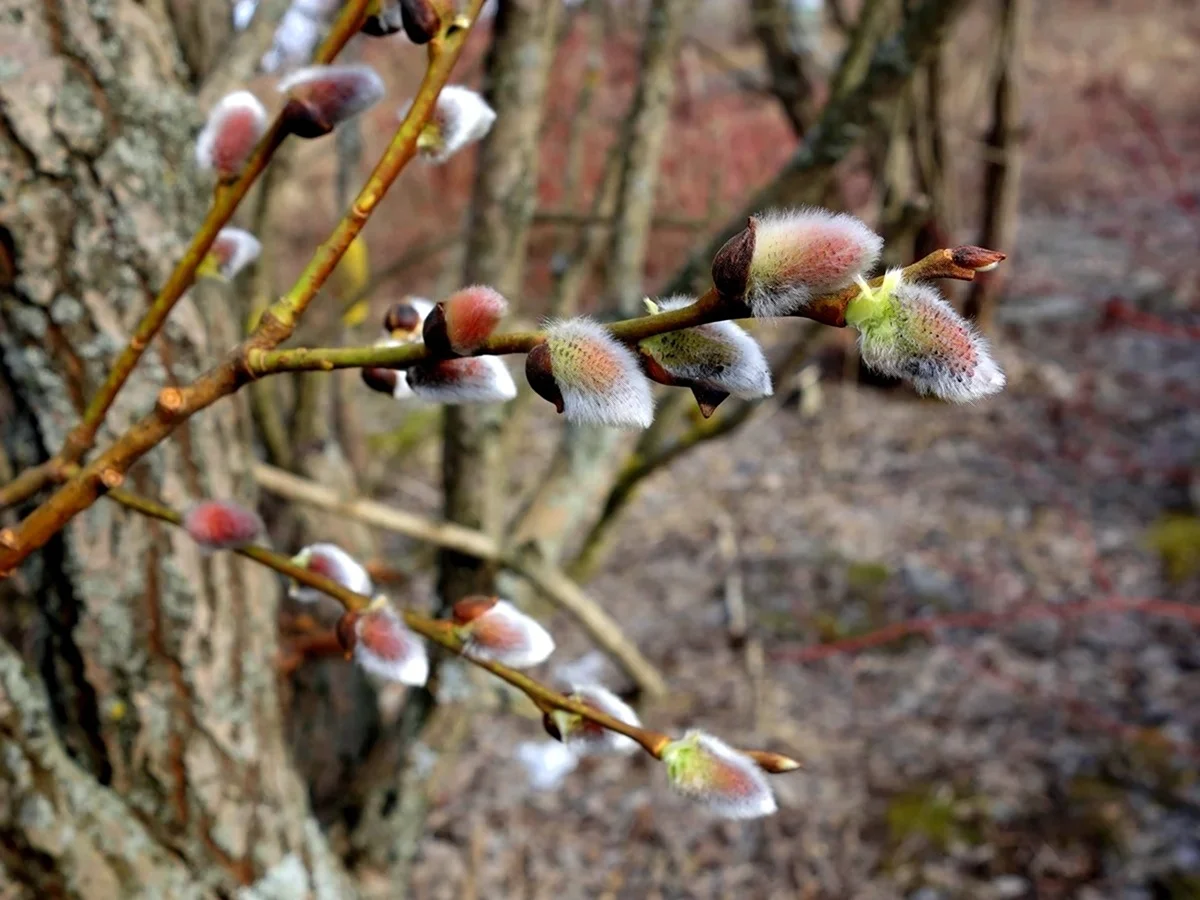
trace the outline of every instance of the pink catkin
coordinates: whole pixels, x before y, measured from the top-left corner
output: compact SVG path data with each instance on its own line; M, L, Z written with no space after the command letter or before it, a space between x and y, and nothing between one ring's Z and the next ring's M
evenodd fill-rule
M233 177L241 171L266 129L266 112L255 96L247 91L238 91L223 98L212 110L208 122L198 138L196 154L200 166L214 171L223 178Z
M853 283L854 278L873 267L882 249L882 239L858 219L847 214L836 214L820 209L805 209L796 211L766 214L755 221L755 245L747 281L746 300L755 315L765 317L786 315L804 307L816 296L837 291Z
M481 346L494 331L508 311L508 304L504 297L492 288L484 286L473 286L458 292L443 301L446 331L451 347L455 352L464 354L469 353Z
M210 500L195 504L184 517L183 527L196 543L207 549L213 550L234 548L250 544L262 532L262 522L254 512L233 502Z
M384 93L384 85L378 74L370 67L362 65L337 66L327 65L300 69L283 79L278 86L280 91L307 104L314 116L330 126L334 126L368 109L380 100Z

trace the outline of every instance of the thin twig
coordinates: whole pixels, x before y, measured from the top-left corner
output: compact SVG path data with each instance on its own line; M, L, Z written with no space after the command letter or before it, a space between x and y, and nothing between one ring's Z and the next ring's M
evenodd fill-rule
M168 387L161 390L155 410L130 428L114 445L60 487L58 491L13 529L0 530L0 578L8 574L33 551L41 547L72 518L95 502L103 490L120 484L128 468L191 416L234 392L249 380L247 361L254 353L272 349L292 335L297 323L407 162L415 155L418 138L466 42L484 0L473 0L469 18L447 23L442 32L429 43L427 70L407 115L347 214L318 250L293 287L266 311L252 335L226 355L225 359L185 388ZM193 249L210 246L216 231L202 242L199 235L193 242ZM364 0L356 0L350 8L361 10Z
M254 464L252 474L259 486L270 492L297 502L308 504L344 517L500 565L526 578L549 599L573 615L596 644L614 660L637 684L642 692L653 697L665 695L667 688L663 676L624 634L619 624L561 571L515 552L504 551L490 535L449 522L434 522L417 515L370 500L342 498L332 489L270 466Z
M369 366L405 368L431 357L423 342L391 347L305 348L278 350L250 348L246 361L249 376L256 377L287 371L323 370ZM749 317L749 310L739 302L730 301L711 289L693 304L676 310L626 320L607 325L609 332L618 339L631 345L650 337L708 323ZM971 281L977 273L957 262L980 248L960 247L938 250L904 269L904 278L909 281L948 278ZM817 297L795 315L836 327L845 327L845 307L859 294L859 287L853 286L838 292ZM524 331L493 336L477 349L474 355L500 355L526 353L546 338L543 331ZM869 282L875 287L882 283L882 276Z
M653 757L660 760L663 749L672 741L668 735L622 721L602 713L594 707L561 694L529 676L494 661L479 659L464 653L464 644L450 621L434 619L411 609L399 610L407 627L425 639L461 657L470 663L486 670L521 691L543 712L558 710L574 714L635 741ZM297 565L284 555L261 547L251 546L232 551L280 573L299 583L323 592L341 604L347 611L361 613L371 605L373 598L348 590L337 582ZM182 525L182 515L169 507L121 489L108 491L108 498L141 514L178 526ZM756 760L789 761L773 753L761 751L742 751Z
M92 446L111 406L146 349L162 327L175 305L193 282L197 271L220 231L232 217L240 203L288 134L281 114L276 117L235 181L221 185L215 193L213 204L182 257L136 327L127 345L114 362L104 382L88 405L80 422L67 436L59 453L48 461L24 473L17 480L0 491L0 508L20 502L52 482L62 465L78 462ZM359 28L368 0L354 0L345 6L316 55L318 62L331 61Z
M1146 615L1177 619L1200 626L1200 606L1146 598L1113 597L1064 605L1037 604L1000 612L966 612L911 619L884 626L868 633L823 644L777 647L770 651L770 657L804 663L816 661L843 654L851 654L886 645L910 636L930 636L945 629L955 628L988 629L1030 620L1045 619L1069 620L1099 615L1138 612Z

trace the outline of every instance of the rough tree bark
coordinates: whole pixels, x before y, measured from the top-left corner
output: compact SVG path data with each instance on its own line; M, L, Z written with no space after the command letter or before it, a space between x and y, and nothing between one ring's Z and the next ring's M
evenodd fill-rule
M355 893L316 827L284 743L275 672L277 582L271 574L230 555L206 557L181 534L102 502L77 519L3 587L5 636L0 654L0 880L16 886L8 896L101 898L230 896L353 897ZM0 427L9 455L25 462L58 446L173 263L203 210L207 190L194 176L190 150L200 119L191 91L197 60L185 60L165 4L125 0L0 0L0 222L15 255L16 279L0 287L0 373L14 411ZM241 407L230 401L197 418L130 474L130 485L179 506L206 494L250 499L247 441ZM184 300L112 411L110 425L121 428L150 407L161 385L193 377L231 341L234 318L220 296L209 294L204 307Z

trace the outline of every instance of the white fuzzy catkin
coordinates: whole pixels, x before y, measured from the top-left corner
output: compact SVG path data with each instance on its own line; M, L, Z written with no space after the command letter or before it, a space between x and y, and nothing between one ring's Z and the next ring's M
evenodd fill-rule
M559 711L553 714L562 734L564 744L581 756L592 756L633 753L640 746L629 737L622 735L569 713ZM570 696L613 718L633 726L640 726L640 719L632 708L611 691L599 685L588 684L573 686Z
M234 227L225 227L219 231L210 251L216 256L221 276L231 280L246 266L257 260L261 253L261 242L250 232Z
M423 686L427 680L429 667L427 650L421 639L407 628L398 614L389 607L370 609L361 615L355 624L357 638L354 650L355 660L366 670L379 677L412 686Z
M224 177L236 174L248 158L267 128L267 114L264 106L252 92L239 90L222 97L213 107L196 141L195 154L197 165L204 171L215 171ZM240 120L236 132L230 133L235 119Z
M305 547L292 559L297 565L330 578L347 589L363 595L372 595L373 583L366 569L345 550L333 543L319 542ZM303 603L313 603L327 597L322 591L294 582L289 591L289 597Z
M952 402L971 402L1001 391L1006 383L1005 376L992 357L987 340L949 304L934 287L922 283L901 281L895 273L889 273L890 289L881 301L878 313L859 324L861 358L868 367L882 374L909 381L919 393L933 395Z
M755 317L776 317L788 315L804 308L817 296L841 290L854 282L855 277L869 271L877 262L883 246L883 239L856 217L817 208L768 212L755 219L755 244L750 265L745 300Z
M759 343L741 327L730 321L721 321L671 332L646 340L641 344L669 374L675 377L708 384L736 397L751 399L771 396L773 392L770 368ZM692 297L674 296L653 302L659 311L665 312L687 307L695 302Z
M407 385L416 398L425 402L451 405L471 403L495 403L508 401L516 397L516 386L511 374L501 358L493 356L480 356L421 363L406 370Z
M434 109L418 143L418 152L422 158L433 164L442 164L463 148L482 139L489 131L496 118L495 112L481 95L471 89L456 85L448 85L440 92ZM403 120L411 108L411 100L399 111L399 117Z
M461 627L465 637L463 652L465 656L481 660L490 660L514 668L526 668L538 665L547 659L555 649L553 638L541 624L505 600L498 600L492 607Z
M610 335L602 325L588 318L574 318L548 323L545 329L552 374L563 399L564 415L574 422L628 428L646 428L653 422L654 403L650 386L633 352Z
M729 746L719 739L704 732L690 731L679 741L674 742L663 751L662 759L667 763L669 780L673 788L683 795L703 802L716 814L724 818L737 820L764 817L777 811L777 805L766 775L753 759Z

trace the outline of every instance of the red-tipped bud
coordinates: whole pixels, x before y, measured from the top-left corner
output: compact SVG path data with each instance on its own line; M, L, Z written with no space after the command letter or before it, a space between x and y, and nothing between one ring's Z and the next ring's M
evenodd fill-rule
M952 251L952 258L955 265L981 273L992 271L1003 261L1008 257L1005 253L975 246L959 246Z
M428 656L423 641L405 626L401 618L384 598L378 598L367 611L360 614L354 624L353 650L355 659L364 669L380 677L414 686L423 686L428 678Z
M562 710L555 710L545 715L543 724L551 735L565 744L581 756L627 754L635 751L639 745L632 739L603 727L580 715ZM640 726L640 720L631 707L610 691L598 685L575 686L569 697L613 718L633 726Z
M436 164L443 163L460 150L472 143L479 141L487 134L495 120L495 113L481 95L467 88L451 85L442 89L438 97L435 108L418 139L418 151L424 159ZM404 119L411 108L411 101L400 110L400 118Z
M602 325L583 317L550 323L546 329L546 339L529 353L526 362L526 374L531 387L541 396L551 402L572 421L626 428L646 428L653 421L653 399L649 385L635 355L625 346L612 337Z
M267 116L265 108L253 94L243 90L226 95L214 106L203 129L196 140L196 160L201 169L215 172L223 181L236 178L266 130Z
M783 774L803 768L802 763L785 755L769 751L743 751L764 771L771 774Z
M193 505L184 516L183 523L184 528L191 538L204 549L209 551L238 548L251 544L263 532L263 524L257 513L231 501L207 500Z
M650 363L646 368L651 378L662 383L692 388L705 417L710 416L720 402L730 395L750 399L769 396L773 393L770 369L759 344L740 327L731 322L723 321L671 332L644 340L638 345ZM690 306L694 301L687 297L672 297L658 302L646 301L650 314Z
M220 230L209 251L221 275L227 279L232 279L246 266L255 261L261 253L261 242L250 232L234 227L225 227Z
M846 322L860 331L860 357L868 367L883 374L910 381L920 394L930 394L955 402L973 401L1002 390L1005 384L1005 376L992 358L986 340L943 299L936 289L929 285L903 281L899 269L886 274L882 286L872 289L863 282L860 294L846 308Z
M472 403L499 403L513 399L516 395L516 385L502 359L491 355L443 360L433 360L419 363L406 370L407 384L415 397L426 402L453 405Z
M292 133L303 138L315 138L329 133L340 123L366 110L381 99L385 90L383 82L374 69L364 65L319 65L296 70L279 82L278 89L288 97L283 114Z
M424 342L431 351L440 355L468 355L482 346L508 312L508 303L500 293L489 287L478 285L463 289L437 304L424 323Z
M804 209L792 212L772 213L750 218L746 229L726 243L713 260L713 280L719 291L728 297L743 299L755 317L785 316L803 309L814 297L842 290L874 265L882 249L882 239L857 218L844 213L833 213L820 209Z
M373 590L372 580L364 567L357 562L351 555L335 544L327 543L315 543L305 547L292 559L293 563L317 574L322 575L359 594L369 595ZM298 602L309 603L317 602L326 596L322 591L293 582L288 594Z
M437 33L441 26L441 18L437 8L431 0L400 0L399 5L403 27L406 35L414 44L422 45L429 42Z
M493 661L515 668L525 668L541 664L553 651L555 646L552 637L540 624L507 601L486 597L471 597L459 602L454 608L454 618L459 636L464 642L463 654L476 659Z
M764 772L754 760L712 736L698 731L690 731L683 738L668 745L662 752L661 757L667 766L669 780L673 788L682 794L705 803L716 815L731 819L751 819L773 814L778 808Z

